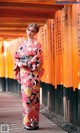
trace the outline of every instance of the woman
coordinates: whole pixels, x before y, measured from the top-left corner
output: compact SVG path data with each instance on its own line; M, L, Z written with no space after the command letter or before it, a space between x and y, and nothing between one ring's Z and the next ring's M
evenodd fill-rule
M33 37L38 33L39 29L38 25L33 23L29 25L26 31L27 31L27 39L21 44L20 45L16 52L14 56L15 58L15 69L16 78L21 85L21 89L23 105L23 122L25 129L29 130L38 129L39 117L39 111L40 105L39 101L40 87L40 79L43 74L42 61L43 63L42 55L41 44Z

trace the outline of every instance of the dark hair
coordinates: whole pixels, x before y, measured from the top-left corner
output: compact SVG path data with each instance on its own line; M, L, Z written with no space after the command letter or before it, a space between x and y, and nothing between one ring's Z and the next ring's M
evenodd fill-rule
M35 23L32 23L28 25L27 29L30 29L28 28L33 27L35 30L37 34L39 30L39 26Z

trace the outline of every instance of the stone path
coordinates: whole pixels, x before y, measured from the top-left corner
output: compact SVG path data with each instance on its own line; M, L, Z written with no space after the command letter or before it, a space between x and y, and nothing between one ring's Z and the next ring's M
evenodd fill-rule
M32 131L28 131L25 129L24 128L22 124L22 101L20 97L12 93L4 93L0 92L0 133L33 133L31 132L36 133L67 133L67 132L63 130L54 123L48 119L48 118L41 113L40 114L40 122L39 127L41 127L37 130Z

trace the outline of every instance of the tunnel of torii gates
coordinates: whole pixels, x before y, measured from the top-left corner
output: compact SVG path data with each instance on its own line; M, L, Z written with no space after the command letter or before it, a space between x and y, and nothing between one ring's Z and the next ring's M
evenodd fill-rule
M44 106L48 107L48 109L64 117L64 119L76 125L80 126L80 5L78 4L74 4L71 6L64 6L61 10L57 10L55 13L54 19L47 19L46 23L40 27L40 30L36 37L38 39L42 46L43 54L43 66L45 70L45 71L41 79L41 102ZM0 91L7 91L15 93L20 93L20 86L15 79L15 75L13 70L14 68L14 53L21 42L22 41L24 40L26 36L20 37L19 38L17 34L17 38L11 40L9 39L5 39L4 37L0 37Z

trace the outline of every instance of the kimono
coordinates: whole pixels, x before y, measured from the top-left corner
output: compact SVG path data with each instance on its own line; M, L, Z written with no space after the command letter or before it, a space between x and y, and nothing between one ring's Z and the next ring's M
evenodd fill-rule
M40 102L39 104L40 96L40 81L42 74L43 76L44 69L42 68L43 60L41 46L41 44L35 40L34 41L30 43L26 40L18 47L18 48L14 55L15 61L15 67L14 69L17 81L21 84L21 90L23 106L23 122L24 126L29 127L34 127L38 126L39 120L39 116ZM23 65L24 64L26 65Z

